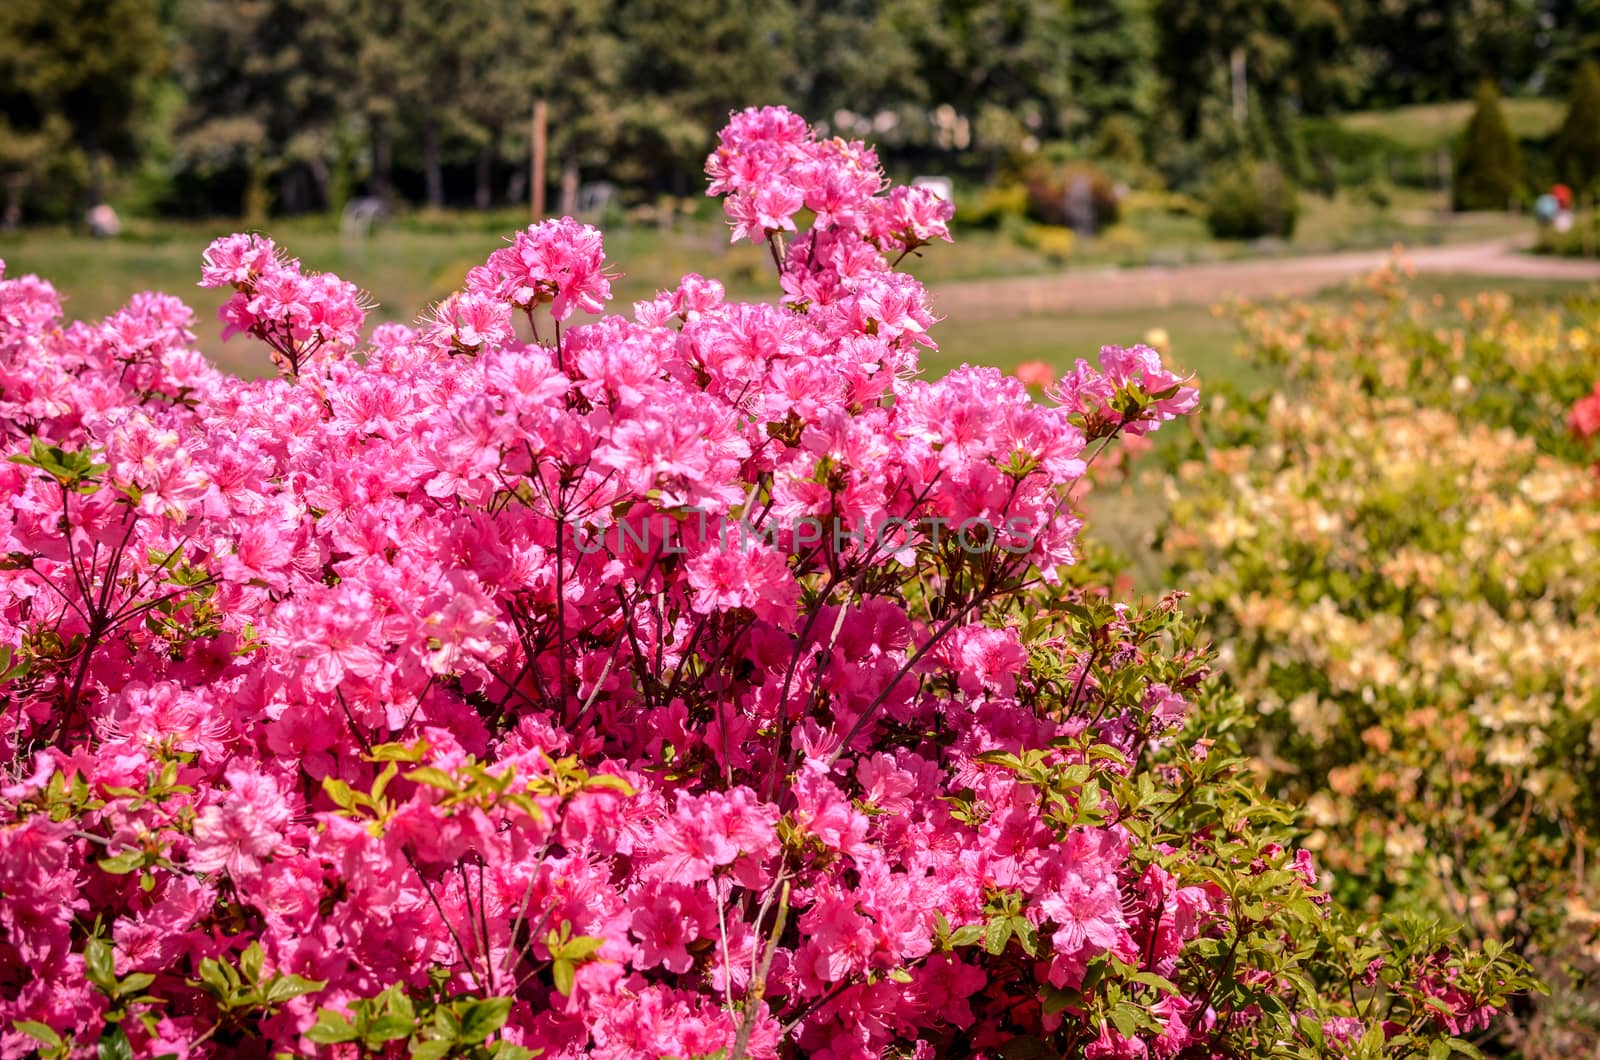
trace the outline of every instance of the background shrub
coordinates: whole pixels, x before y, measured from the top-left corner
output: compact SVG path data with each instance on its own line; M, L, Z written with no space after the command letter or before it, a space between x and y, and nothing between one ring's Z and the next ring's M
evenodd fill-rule
M1458 210L1504 210L1514 202L1521 188L1523 171L1520 151L1507 123L1497 90L1492 82L1486 81L1478 89L1475 109L1457 149L1455 176L1452 192L1454 208Z
M1028 215L1032 219L1045 224L1070 226L1082 234L1090 234L1115 223L1120 217L1120 202L1112 179L1102 170L1086 162L1071 162L1059 165L1042 163L1030 168L1025 181Z
M1206 203L1207 228L1216 239L1255 239L1269 236L1287 238L1292 235L1298 218L1298 194L1293 184L1275 163L1255 161L1243 163L1224 172L1211 186Z
M1444 917L1477 939L1512 946L1535 960L1556 993L1511 1035L1532 1056L1556 1042L1600 1043L1600 1021L1593 1021L1600 922L1593 819L1600 813L1600 615L1600 490L1588 466L1594 451L1567 428L1568 406L1591 388L1600 360L1593 307L1577 303L1564 312L1521 310L1504 294L1487 294L1445 309L1408 299L1392 273L1353 306L1246 311L1242 319L1251 356L1279 375L1268 388L1205 416L1206 442L1173 456L1167 490L1174 503L1157 537L1167 564L1161 579L1188 588L1231 665L1228 680L1261 714L1248 742L1269 790L1300 807L1313 844L1339 873L1339 896L1376 914Z
M1579 192L1589 191L1600 176L1600 67L1593 62L1586 62L1580 67L1574 82L1566 115L1552 146L1554 166L1558 178Z

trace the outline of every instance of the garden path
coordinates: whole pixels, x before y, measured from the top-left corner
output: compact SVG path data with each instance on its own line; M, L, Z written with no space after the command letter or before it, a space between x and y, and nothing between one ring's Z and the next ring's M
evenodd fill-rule
M1070 270L1055 275L990 279L939 284L934 290L934 306L939 314L965 319L1108 311L1209 304L1236 298L1256 299L1307 294L1379 269L1392 259L1393 251L1353 251L1316 255L1171 266ZM1535 256L1524 252L1528 239L1501 239L1489 242L1403 249L1400 254L1420 272L1550 280L1600 281L1600 261Z

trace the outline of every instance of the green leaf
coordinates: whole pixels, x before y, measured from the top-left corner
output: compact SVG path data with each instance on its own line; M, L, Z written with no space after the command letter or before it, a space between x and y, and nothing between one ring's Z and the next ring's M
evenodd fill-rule
M366 757L371 761L419 762L427 751L427 740L420 739L412 743L387 743L374 746Z
M985 933L984 944L986 952L994 957L1003 953L1009 941L1011 932L1008 917L998 916L989 921Z
M359 1036L356 1029L343 1014L327 1009L319 1009L317 1022L305 1032L305 1037L318 1044L335 1044L353 1041Z
M238 960L238 968L245 982L253 984L259 982L262 974L264 959L264 952L258 941L252 941L241 954Z
M448 773L435 767L425 766L410 771L405 775L409 780L453 793L459 790L459 785L455 778Z
M97 1043L98 1060L135 1060L130 1041L120 1025L112 1025L107 1027Z
M109 993L115 988L116 979L112 949L102 940L97 938L91 938L87 941L84 953L87 979L103 991Z
M585 784L586 788L601 788L615 790L626 796L632 796L637 792L623 777L603 773L591 775Z
M440 1005L434 1012L434 1025L440 1035L447 1040L454 1041L458 1038L461 1030L461 1019L451 1006Z
M556 990L563 995L570 995L575 983L575 973L573 964L569 961L558 959L552 963L552 976Z
M137 972L139 973L131 973L123 978L116 988L116 994L119 998L134 995L144 990L155 981L155 975L148 973Z
M495 1043L490 1049L490 1056L495 1060L531 1060L541 1054L543 1050L535 1050L504 1040Z
M326 981L313 981L294 974L275 976L265 990L264 999L269 1004L277 1004L303 995L321 990L327 986Z
M203 958L200 963L199 972L199 980L207 986L216 997L221 998L226 997L231 991L231 985L220 962L212 958Z
M343 781L330 777L325 777L323 781L323 788L338 807L347 810L353 810L355 805L354 793L348 784Z
M1169 980L1151 972L1141 971L1132 976L1132 981L1150 986L1172 995L1177 995L1181 992L1178 987Z
M29 1036L49 1047L55 1048L62 1046L62 1040L57 1032L49 1026L37 1021L23 1020L14 1022L13 1027L19 1032Z
M512 1006L512 1000L509 996L472 1001L462 1010L460 1040L469 1043L481 1043L505 1024ZM565 989L558 988L564 994L569 994L571 989L569 965L569 983ZM557 961L558 965L566 962Z
M415 1060L441 1060L448 1055L455 1045L452 1040L441 1038L435 1038L412 1042L409 1049L409 1055Z
M590 936L578 936L569 940L561 946L560 956L573 961L582 961L596 952L604 943L604 939Z
M122 875L131 872L142 866L145 858L145 852L137 848L130 848L116 855L102 859L98 863L98 867L109 874Z
M415 1028L415 1021L395 1014L382 1015L374 1020L363 1036L366 1045L370 1048L378 1048L384 1043L409 1038Z

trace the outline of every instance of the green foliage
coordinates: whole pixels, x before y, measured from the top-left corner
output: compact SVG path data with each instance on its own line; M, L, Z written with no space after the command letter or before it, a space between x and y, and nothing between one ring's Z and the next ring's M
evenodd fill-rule
M618 109L620 125L609 162L615 174L637 182L671 175L677 195L689 191L691 174L697 179L706 154L731 110L782 100L783 79L794 59L773 46L788 30L789 7L775 0L616 0L613 15L625 45L620 97L607 104Z
M1072 50L1069 72L1076 128L1092 133L1102 141L1116 139L1118 155L1126 156L1130 142L1139 156L1131 161L1143 161L1140 131L1148 127L1160 93L1155 57L1156 37L1151 0L1076 0L1070 5L1069 28ZM1107 138L1107 122L1117 123L1116 136ZM1097 158L1116 157L1097 150Z
M1246 162L1225 171L1214 180L1206 198L1206 221L1210 233L1217 239L1254 239L1271 236L1285 239L1293 234L1299 213L1298 194L1293 184L1275 164L1267 162Z
M1044 823L1065 843L1083 826L1107 824L1109 812L1130 836L1135 859L1148 874L1170 874L1177 888L1196 887L1221 900L1207 930L1186 949L1167 976L1141 972L1110 954L1095 957L1077 989L1046 987L1040 998L1047 1012L1069 1012L1088 1029L1109 1024L1125 1033L1154 1029L1152 1007L1169 993L1203 994L1219 1014L1252 1012L1217 1048L1223 1055L1256 1056L1264 1039L1277 1043L1272 1055L1309 1058L1331 1055L1323 1036L1332 1019L1356 1015L1366 1026L1386 1025L1383 1050L1343 1055L1420 1056L1442 1037L1435 1006L1423 984L1431 976L1446 976L1473 996L1504 999L1537 987L1520 960L1497 943L1449 960L1448 973L1432 963L1451 948L1452 926L1433 917L1408 915L1374 919L1347 916L1329 902L1310 869L1285 850L1294 838L1295 806L1264 794L1243 749L1252 737L1254 707L1205 683L1212 656L1198 648L1199 627L1169 597L1152 607L1127 610L1093 593L1058 589L1040 594L1022 620L1024 640L1034 646L1017 697L1044 717L1091 702L1096 716L1121 716L1136 735L1128 756L1085 736L1058 738L1050 748L1021 747L982 754L979 764L1008 771L1038 794ZM934 945L945 951L967 949L1028 960L1046 947L1014 891L996 889L987 894L981 921L958 926L937 920ZM1198 701L1185 730L1171 739L1147 744L1140 695L1152 683L1188 690ZM1044 646L1065 634L1077 643L1116 645L1116 651L1091 651L1086 664ZM979 819L986 810L974 800L954 799L951 811L960 819ZM1025 1039L1010 1044L1007 1055L1080 1055L1078 1051L1028 1053ZM1155 784L1147 768L1159 769L1171 782Z
M372 998L359 999L348 1006L348 1012L325 1008L318 1010L316 1022L304 1033L307 1040L320 1045L356 1044L375 1053L385 1054L390 1044L405 1043L406 1054L414 1060L442 1060L447 1057L471 1060L530 1060L539 1053L503 1040L490 1043L489 1039L504 1026L514 1002L511 997L480 998L468 995L447 995L443 990L449 974L436 972L430 977L430 988L414 997L398 982Z
M1589 191L1600 178L1600 66L1591 61L1583 64L1578 71L1572 88L1566 116L1552 146L1557 176L1579 192Z
M1522 165L1520 151L1511 133L1501 106L1498 92L1492 82L1486 81L1479 86L1475 99L1475 108L1456 151L1453 203L1456 210L1504 210L1514 202L1522 186Z
M954 222L960 228L999 228L1026 216L1028 205L1028 189L1022 184L1003 183L988 186L973 194L957 195Z
M1556 9L1572 5L1565 0L1489 0L1443 4L1436 0L1388 0L1361 5L1353 22L1353 43L1365 68L1366 92L1372 106L1385 107L1458 99L1468 95L1481 80L1491 79L1506 85L1528 83L1540 64L1541 52L1550 56L1574 27L1570 13Z
M103 160L129 157L137 145L137 119L152 82L167 61L158 28L156 0L9 0L0 7L0 144L0 167L12 156L11 173L25 182L62 169L39 162L18 164L25 148L81 152L90 197L99 200Z
M1070 260L1077 245L1077 237L1072 229L1061 225L1025 224L1016 229L1016 239L1019 245L1043 254L1047 259L1057 264L1065 264Z

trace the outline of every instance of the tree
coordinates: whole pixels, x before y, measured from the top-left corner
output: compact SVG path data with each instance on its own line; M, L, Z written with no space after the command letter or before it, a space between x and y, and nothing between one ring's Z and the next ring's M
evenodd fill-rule
M1159 84L1155 68L1156 32L1149 0L1073 0L1069 24L1071 51L1068 72L1077 131L1100 134L1112 118L1118 123L1130 122L1141 129L1147 128L1158 100Z
M258 219L265 214L273 179L288 208L305 208L330 198L342 124L354 112L361 88L350 72L351 57L358 54L354 14L347 0L199 0L185 13L178 71L188 100L179 124L179 153L188 165L206 172L243 171L245 178L243 213Z
M809 119L832 123L840 109L868 117L925 101L927 90L918 72L919 56L909 37L897 30L896 19L907 0L885 3L874 0L788 0L793 12L785 45L791 54L807 57L807 61L791 64L783 94L790 105ZM874 139L885 143L884 130L874 129ZM896 130L888 130L892 142Z
M668 174L674 193L686 194L730 111L748 106L781 102L791 57L780 45L789 34L790 7L782 0L617 0L612 10L612 29L625 44L621 82L628 90L610 104L616 118L617 153L612 163L614 175L643 182ZM559 38L550 46L560 48Z
M1191 141L1201 137L1218 100L1248 102L1279 126L1293 113L1322 113L1334 108L1350 94L1357 75L1349 57L1349 27L1344 6L1325 0L1156 0L1154 9L1159 41L1158 63L1163 75L1166 102L1176 115L1180 136ZM1234 106L1235 125L1242 124Z
M1486 80L1480 84L1476 97L1475 108L1458 148L1453 191L1454 205L1457 210L1504 210L1510 205L1518 191L1522 177L1520 153L1504 116L1498 91L1492 81Z
M559 166L563 191L560 204L563 213L576 211L575 197L582 168L606 167L607 176L617 175L610 167L622 150L621 133L629 108L617 104L631 96L631 83L624 80L629 56L615 21L617 0L516 0L523 12L521 32L530 48L518 65L520 96L513 115L516 129L526 128L532 99L545 99L549 106L549 153ZM711 135L708 129L706 138L690 155L709 152ZM717 114L718 125L726 114ZM697 170L701 159L693 158Z
M432 67L442 49L433 19L436 12L443 21L452 20L448 10L434 8L417 0L349 0L355 29L359 97L357 110L366 126L370 149L370 194L380 198L389 198L396 140L421 124L425 128L435 127L437 104L448 98L457 81L452 66L436 71ZM443 196L438 176L431 172L426 178L430 192ZM424 167L438 159L424 159Z
M1580 192L1590 190L1600 176L1600 66L1589 60L1580 67L1574 80L1566 115L1552 147L1558 177Z
M1595 56L1600 55L1600 0L1537 0L1538 13L1537 20L1546 43L1541 49L1536 78L1539 83L1556 86L1572 84L1581 66Z
M64 121L72 143L83 153L87 169L87 190L91 205L101 202L104 192L104 161L129 159L136 151L140 106L151 83L167 62L159 29L156 0L7 0L0 4L0 115L12 138L34 137L33 142L60 142L50 130Z
M893 7L893 25L919 59L918 72L927 109L954 119L958 134L951 140L949 122L932 130L940 147L974 148L991 166L1028 139L1047 140L1064 136L1070 122L1071 90L1068 74L1072 46L1066 0L904 0Z
M1538 7L1549 0L1361 0L1348 5L1354 26L1356 48L1352 50L1366 71L1361 102L1364 106L1381 107L1459 99L1467 95L1478 81L1491 78L1504 87L1525 85L1537 67L1541 26Z

